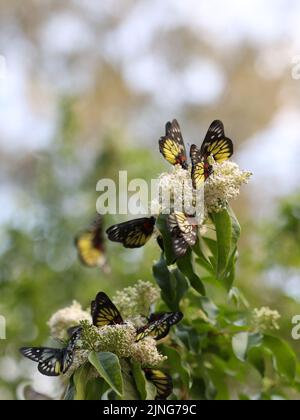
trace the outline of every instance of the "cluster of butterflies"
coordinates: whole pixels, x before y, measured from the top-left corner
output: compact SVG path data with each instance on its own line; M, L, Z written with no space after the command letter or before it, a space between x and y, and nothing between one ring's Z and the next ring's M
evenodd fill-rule
M233 153L233 144L231 140L225 136L224 126L222 122L218 120L214 120L210 126L200 148L194 144L190 146L190 155L192 166L192 176L193 188L198 189L213 172L213 168L209 161L209 157L213 158L215 162L220 163L230 158ZM166 127L166 135L160 138L159 143L160 151L166 160L173 165L181 165L183 169L188 169L186 150L180 127L176 119L171 122L167 122Z
M216 120L211 124L200 148L194 144L190 146L190 155L192 166L191 176L193 188L198 190L214 171L209 158L212 157L215 162L220 163L230 158L233 153L233 144L231 140L225 136L224 127L223 122ZM172 240L173 248L176 258L183 257L189 248L195 245L197 238L197 219L192 215L176 211L168 216L168 225ZM168 162L174 165L180 165L184 169L188 169L186 150L180 127L176 119L166 124L166 133L159 141L160 152Z
M39 372L47 376L58 376L66 373L72 364L74 359L74 355L78 341L81 337L82 330L82 326L75 326L68 330L69 339L67 344L62 348L59 349L46 347L24 347L20 349L21 353L26 357L33 361L38 363L38 368ZM148 336L152 336L155 340L159 340L167 336L172 326L180 322L183 317L182 312L165 312L163 313L152 313L148 318L147 324L137 329L136 334L136 341L138 342ZM91 312L93 325L97 327L102 327L108 325L114 325L123 324L124 321L118 309L104 292L99 292L96 297L91 303ZM144 368L146 378L154 384L157 390L157 399L165 399L172 391L172 380L170 376L164 372L156 369Z
M203 142L200 148L193 144L190 149L190 154L192 165L192 172L191 174L193 186L195 190L200 188L213 171L212 165L209 162L209 157L213 157L214 161L220 163L230 158L233 153L233 144L231 140L225 136L223 123L216 119L210 126ZM154 216L147 218L148 217L140 218L111 226L106 232L109 240L121 243L127 248L138 248L144 246L153 235L155 227L156 220ZM81 261L86 265L92 267L98 266L103 267L105 259L104 239L103 230L103 220L100 215L89 229L81 234L76 238L76 244ZM197 224L193 215L189 215L182 212L173 212L168 219L168 225L172 240L174 253L176 258L184 256L190 246L195 245L197 238ZM161 137L159 141L159 145L160 151L166 160L173 165L180 165L184 169L188 169L186 149L178 122L175 119L171 122L167 122L165 136ZM162 236L158 236L157 241L163 251L164 248Z

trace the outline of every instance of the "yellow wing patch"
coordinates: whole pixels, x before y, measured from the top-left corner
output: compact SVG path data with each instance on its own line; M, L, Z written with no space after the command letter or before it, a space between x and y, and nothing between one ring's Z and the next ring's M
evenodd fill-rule
M187 169L187 160L184 142L182 136L179 124L175 119L171 122L167 122L166 127L166 132L165 136L161 137L159 141L159 148L161 153L168 162L173 165L179 164L185 169Z

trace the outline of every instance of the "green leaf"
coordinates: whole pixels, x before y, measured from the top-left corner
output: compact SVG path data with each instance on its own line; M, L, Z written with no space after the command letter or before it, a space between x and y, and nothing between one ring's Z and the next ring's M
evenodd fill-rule
M154 400L156 395L156 389L154 385L146 379L144 372L141 367L141 364L137 362L133 361L131 363L133 376L141 400Z
M122 400L139 400L140 396L133 376L132 367L128 359L121 359L120 361L124 387L123 385L124 392ZM121 398L116 398L119 399Z
M90 373L90 364L86 363L75 371L73 378L75 389L75 393L74 400L85 400L86 398L86 388Z
M201 257L197 257L195 260L196 263L206 270L209 274L214 275L215 273L214 269L210 261L206 260L206 259Z
M170 272L165 259L161 258L158 262L154 264L153 269L153 274L161 290L161 294L162 298L170 309L173 311L179 310L179 304L182 298L186 292L189 286L187 281L185 277L179 270L175 269Z
M217 261L216 274L219 280L223 280L225 276L230 254L232 243L232 228L231 219L226 209L222 211L217 213L212 213L211 217L214 223L216 229L217 245Z
M200 294L204 296L205 296L206 292L205 288L201 280L197 274L195 273L192 260L192 253L191 249L189 249L184 257L177 260L177 266L182 273L187 277L190 282L191 286Z
M195 328L181 324L180 323L177 327L177 331L176 336L182 342L186 348L195 353L199 355L200 349L200 345L201 335L199 335L195 329Z
M89 380L86 386L85 400L101 400L102 397L105 392L109 389L109 385L101 378L94 378Z
M297 360L294 352L288 344L280 338L268 335L265 335L263 341L263 346L271 352L273 360L273 364L275 369L279 375L291 381L295 380Z
M236 305L238 308L242 305L247 308L249 308L249 304L243 293L236 287L232 287L229 293L228 297L229 301L233 301Z
M209 259L212 265L215 269L215 271L216 271L218 255L218 248L217 241L213 239L205 237L203 237L203 240L206 245L211 253L212 255Z
M160 232L163 238L164 248L164 253L167 264L168 265L170 265L174 263L176 259L173 249L171 236L169 230L167 221L168 217L168 215L166 215L160 214L156 222L156 226Z
M227 210L229 215L231 219L232 231L232 243L233 247L236 246L238 241L240 237L241 232L241 228L237 218L234 212L230 206L229 206Z
M232 345L233 351L235 355L239 360L243 362L245 361L248 347L248 342L249 336L248 332L242 332L237 334L232 337Z
M263 377L265 376L265 363L264 354L261 348L255 347L251 348L250 348L248 352L248 362L252 364L260 374L262 378Z
M118 357L114 354L109 352L97 352L99 353L93 351L89 354L89 358L88 358L90 362L95 368L100 375L115 392L121 397L123 396L123 380L121 370L121 368Z
M194 253L198 256L197 257L195 260L198 264L204 268L208 273L214 276L215 274L215 270L213 266L209 260L206 257L201 247L200 241L198 238L197 241L194 247L192 248Z
M178 351L175 348L164 345L160 345L160 349L164 355L168 357L167 363L168 363L170 367L172 372L177 373L178 373L180 380L188 389L191 387L191 375L189 370L187 366L182 359L182 357Z
M211 214L211 218L215 224L217 241L217 248L216 257L217 261L216 266L216 275L219 280L223 282L227 290L231 290L235 275L235 267L237 252L237 243L240 236L240 226L236 217L232 209L228 208L220 212Z
M203 310L207 315L209 319L215 321L217 318L219 314L219 310L217 306L215 305L213 301L206 297L201 297L200 300L200 305Z

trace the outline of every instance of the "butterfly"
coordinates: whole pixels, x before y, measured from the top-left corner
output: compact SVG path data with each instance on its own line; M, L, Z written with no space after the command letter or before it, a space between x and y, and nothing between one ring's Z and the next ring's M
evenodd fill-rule
M212 166L209 164L208 159L211 155L216 163L220 163L230 158L233 153L233 144L231 140L225 136L224 126L222 122L218 120L214 120L210 126L200 149L196 145L192 145L190 151L190 155L192 163L192 179L194 188L199 188L203 183L212 173Z
M180 212L175 212L168 216L168 227L171 235L173 250L176 257L177 258L183 257L186 253L189 247L195 245L197 238L197 224L192 216L189 216L184 213Z
M81 328L77 328L71 337L66 347L59 349L44 347L24 347L20 349L20 352L26 357L33 361L38 362L38 369L41 374L48 376L58 376L66 373L72 364L74 357L74 353L76 346L77 342L80 338Z
M106 232L108 237L111 241L118 242L122 243L124 247L129 248L138 248L144 246L148 241L151 237L154 231L154 227L157 220L153 216L148 218L141 218L118 224L111 226Z
M170 327L178 323L182 320L183 316L182 312L167 312L163 313L157 313L151 314L146 325L142 327L137 330L136 340L137 342L150 335L156 340L159 340L167 336L170 330Z
M165 128L165 136L161 137L159 141L159 146L160 152L168 162L174 165L178 164L182 166L183 170L188 168L186 151L184 143L182 136L180 127L176 119L171 122L167 122Z
M96 327L102 327L106 325L111 325L122 324L123 320L120 313L116 307L109 298L104 292L99 292L96 297L94 301L92 301L91 306L91 311L93 323Z
M75 240L75 244L77 249L79 258L83 264L89 267L99 267L104 268L106 261L104 241L103 232L103 217L100 215L98 215L95 220L89 228L78 235Z
M192 145L190 149L190 154L192 165L192 170L191 175L193 187L195 190L201 187L209 176L213 173L213 169L212 165L208 162L207 158L203 158L201 151L196 145Z
M171 376L160 370L156 369L144 368L145 375L147 380L153 383L154 387L155 386L157 391L156 400L163 400L167 399L170 394L172 393L173 389L173 382Z

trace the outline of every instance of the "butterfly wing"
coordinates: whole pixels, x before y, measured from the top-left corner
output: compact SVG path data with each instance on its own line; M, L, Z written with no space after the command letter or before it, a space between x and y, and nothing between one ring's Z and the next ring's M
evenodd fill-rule
M98 327L102 327L106 325L111 325L122 324L123 320L120 313L116 307L104 292L99 292L96 297L95 301L92 302L91 309L93 321L93 325Z
M99 214L89 229L83 232L77 236L75 240L75 244L77 249L79 258L83 264L89 267L103 267L106 261L105 252L103 233L103 217Z
M147 336L151 335L155 340L159 340L163 338L168 335L171 326L177 323L182 319L183 315L181 312L168 312L166 313L162 313L152 314L149 319L149 323L146 325L138 329L137 332L136 341L140 341Z
M212 171L212 167L208 162L206 158L204 160L203 158L200 150L196 145L192 145L190 149L190 154L192 165L192 170L191 174L193 186L194 189L198 189L203 185L207 178L211 175Z
M80 339L82 331L82 327L80 326L76 326L78 327L73 327L71 337L67 345L67 347L63 350L62 367L62 373L65 374L68 370L72 364L74 359L74 354L78 340Z
M26 357L33 361L38 362L38 370L43 374L47 376L59 376L62 372L62 365L63 353L64 349L56 349L44 347L34 348L36 347L25 347L20 349L21 353Z
M48 376L58 376L62 374L63 372L63 365L64 353L65 349L47 349L43 352L42 359L40 361L38 365L38 369L41 374Z
M213 156L214 160L219 163L229 159L233 153L233 144L231 140L225 136L224 127L223 123L219 120L215 120L210 126L207 133L205 138L201 147L201 155L205 160L209 156Z
M153 383L154 387L155 386L157 391L156 400L163 400L167 399L170 394L172 393L173 389L173 382L171 376L162 371L157 369L152 369L146 368L144 369L145 375L147 380Z
M189 248L189 244L186 240L184 234L180 229L178 225L177 219L174 213L168 216L168 225L171 236L172 244L173 251L176 258L180 258L184 256Z
M161 320L157 320L150 323L142 327L137 330L136 341L140 341L146 337L151 335L155 340L158 340L164 338L169 333L170 327L167 322L162 322Z
M122 243L124 247L129 248L138 248L144 246L148 241L151 237L153 233L156 220L153 216L149 218L141 218L111 226L106 232L110 241Z
M187 169L187 160L185 147L181 132L180 127L176 119L171 122L167 122L166 127L166 132L165 136L161 137L159 141L159 148L161 153L167 161L173 165L179 164L185 169Z
M195 223L192 219L194 218L187 216L182 212L175 212L174 215L178 226L185 240L190 246L194 246L196 242L197 238L197 227Z
M182 233L178 227L173 230L173 231L171 235L172 241L172 247L176 258L180 258L184 256L188 250L189 249L189 245L186 241Z

